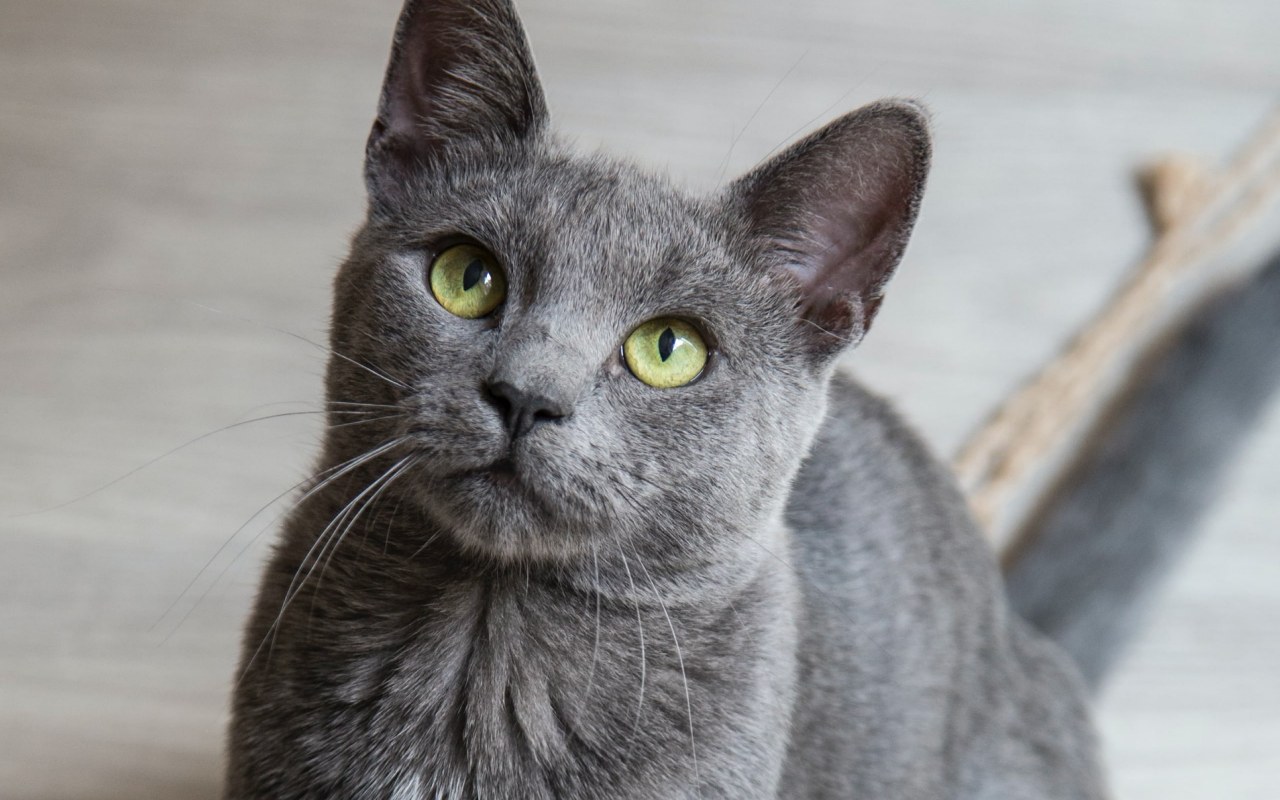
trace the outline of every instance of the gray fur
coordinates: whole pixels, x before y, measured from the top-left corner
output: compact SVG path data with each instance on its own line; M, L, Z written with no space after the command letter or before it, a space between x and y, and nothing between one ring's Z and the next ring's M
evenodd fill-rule
M950 478L881 402L832 372L835 358L865 333L914 221L929 156L925 119L914 103L882 102L839 119L715 197L690 197L658 178L616 160L570 156L550 133L522 31L506 2L407 4L368 153L370 215L336 281L327 389L332 411L317 480L289 518L247 629L230 736L227 798L570 798L576 800L715 798L1093 798L1103 796L1079 681L1057 651L1007 612L996 567ZM681 389L656 390L634 379L618 356L623 338L640 322L672 313L696 322L714 350L702 377ZM462 235L495 253L510 282L506 303L491 317L465 321L443 310L424 283L431 255ZM485 388L497 381L555 398L567 414L512 439ZM352 409L389 411L350 424Z
M1178 332L1093 434L1093 444L1032 522L1026 541L1006 573L1012 606L1047 635L1064 646L1080 666L1090 686L1099 686L1142 616L1153 589L1193 536L1205 511L1213 506L1230 463L1280 385L1280 257L1257 278L1213 301Z

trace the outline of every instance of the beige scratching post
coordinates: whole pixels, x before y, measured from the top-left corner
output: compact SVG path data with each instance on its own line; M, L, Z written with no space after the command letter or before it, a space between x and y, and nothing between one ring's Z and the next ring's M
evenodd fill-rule
M1116 294L1043 369L1009 396L959 450L953 464L974 513L1000 551L1005 552L1022 521L1075 454L1102 407L1127 383L1136 364L1192 310L1213 294L1253 273L1268 254L1280 248L1280 109L1273 111L1252 139L1218 172L1189 156L1168 156L1138 175L1155 235L1151 248Z

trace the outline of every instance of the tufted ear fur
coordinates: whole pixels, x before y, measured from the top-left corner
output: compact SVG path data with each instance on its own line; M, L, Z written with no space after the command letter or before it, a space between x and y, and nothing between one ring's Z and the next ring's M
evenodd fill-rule
M930 162L930 140L925 110L911 101L884 101L857 110L833 122L752 171L729 188L729 203L774 259L780 278L799 283L801 291L800 318L817 353L829 356L862 339L877 312L885 286L901 258L915 220Z
M377 115L367 143L365 173L370 199L377 207L397 202L420 166L438 158L448 148L471 145L498 147L540 134L548 125L545 100L522 26L510 0L407 0L398 22Z

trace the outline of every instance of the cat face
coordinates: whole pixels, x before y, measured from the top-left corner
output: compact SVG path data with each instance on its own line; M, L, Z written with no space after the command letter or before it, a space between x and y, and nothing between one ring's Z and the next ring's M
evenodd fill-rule
M613 544L611 537L671 538L660 545L672 556L707 558L729 531L774 511L821 415L821 362L806 357L795 323L795 294L765 278L735 227L715 203L687 198L662 182L614 162L565 160L538 146L481 169L439 169L406 212L370 223L338 282L338 334L339 347L412 387L402 390L345 361L336 362L345 395L375 402L393 401L411 410L402 429L421 458L417 498L436 520L468 545L508 557L558 558ZM695 329L707 347L707 364L690 383L664 389L647 384L627 365L622 346L636 328L653 319L676 319ZM461 241L484 249L505 280L505 297L487 316L471 319L448 311L430 288L432 261ZM501 382L555 403L559 414L513 433L493 387Z
M927 161L927 141L918 111L908 105L879 105L837 121L714 197L696 199L633 167L603 158L573 158L546 131L545 107L518 22L508 4L406 5L367 156L370 217L336 283L331 399L396 405L405 412L383 436L402 437L414 463L400 490L465 548L501 559L565 561L624 546L659 562L687 565L719 560L782 508L787 488L823 415L826 377L834 356L865 332L911 225ZM369 427L349 436L352 451L378 443Z

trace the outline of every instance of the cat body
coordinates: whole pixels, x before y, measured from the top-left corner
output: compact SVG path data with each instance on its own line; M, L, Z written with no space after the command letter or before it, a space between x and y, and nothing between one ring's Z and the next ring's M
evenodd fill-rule
M950 477L882 403L834 371L837 357L866 333L914 221L930 155L925 119L911 102L882 102L840 118L712 197L693 197L624 162L573 156L548 132L545 106L519 22L507 2L410 2L403 12L366 160L370 215L336 281L327 388L330 418L318 476L286 523L247 630L230 734L228 800L307 798L635 798L1091 798L1103 796L1081 685L1062 655L1008 612L998 571ZM649 320L662 322L661 362L672 354L673 330L691 330L706 362L689 378L660 387L634 362L631 347ZM498 298L480 314L450 307L435 273L460 246L474 253L462 287Z
M791 747L779 798L1104 798L1095 742L1079 677L1062 653L1007 610L1001 578L949 472L881 400L838 375L833 383L829 415L794 485L787 514L803 601L796 710L790 731Z
M713 592L653 584L641 561L629 562L634 574L553 574L480 564L446 546L431 522L401 509L375 516L349 533L314 589L301 592L280 622L282 640L238 689L229 798L936 798L1103 797L1079 681L1056 650L1008 615L988 548L970 525L950 478L883 402L837 375L829 414L797 479L782 528L752 559L755 571ZM316 534L339 512L343 494L295 515L272 565L246 643L265 642L296 573L305 569Z

